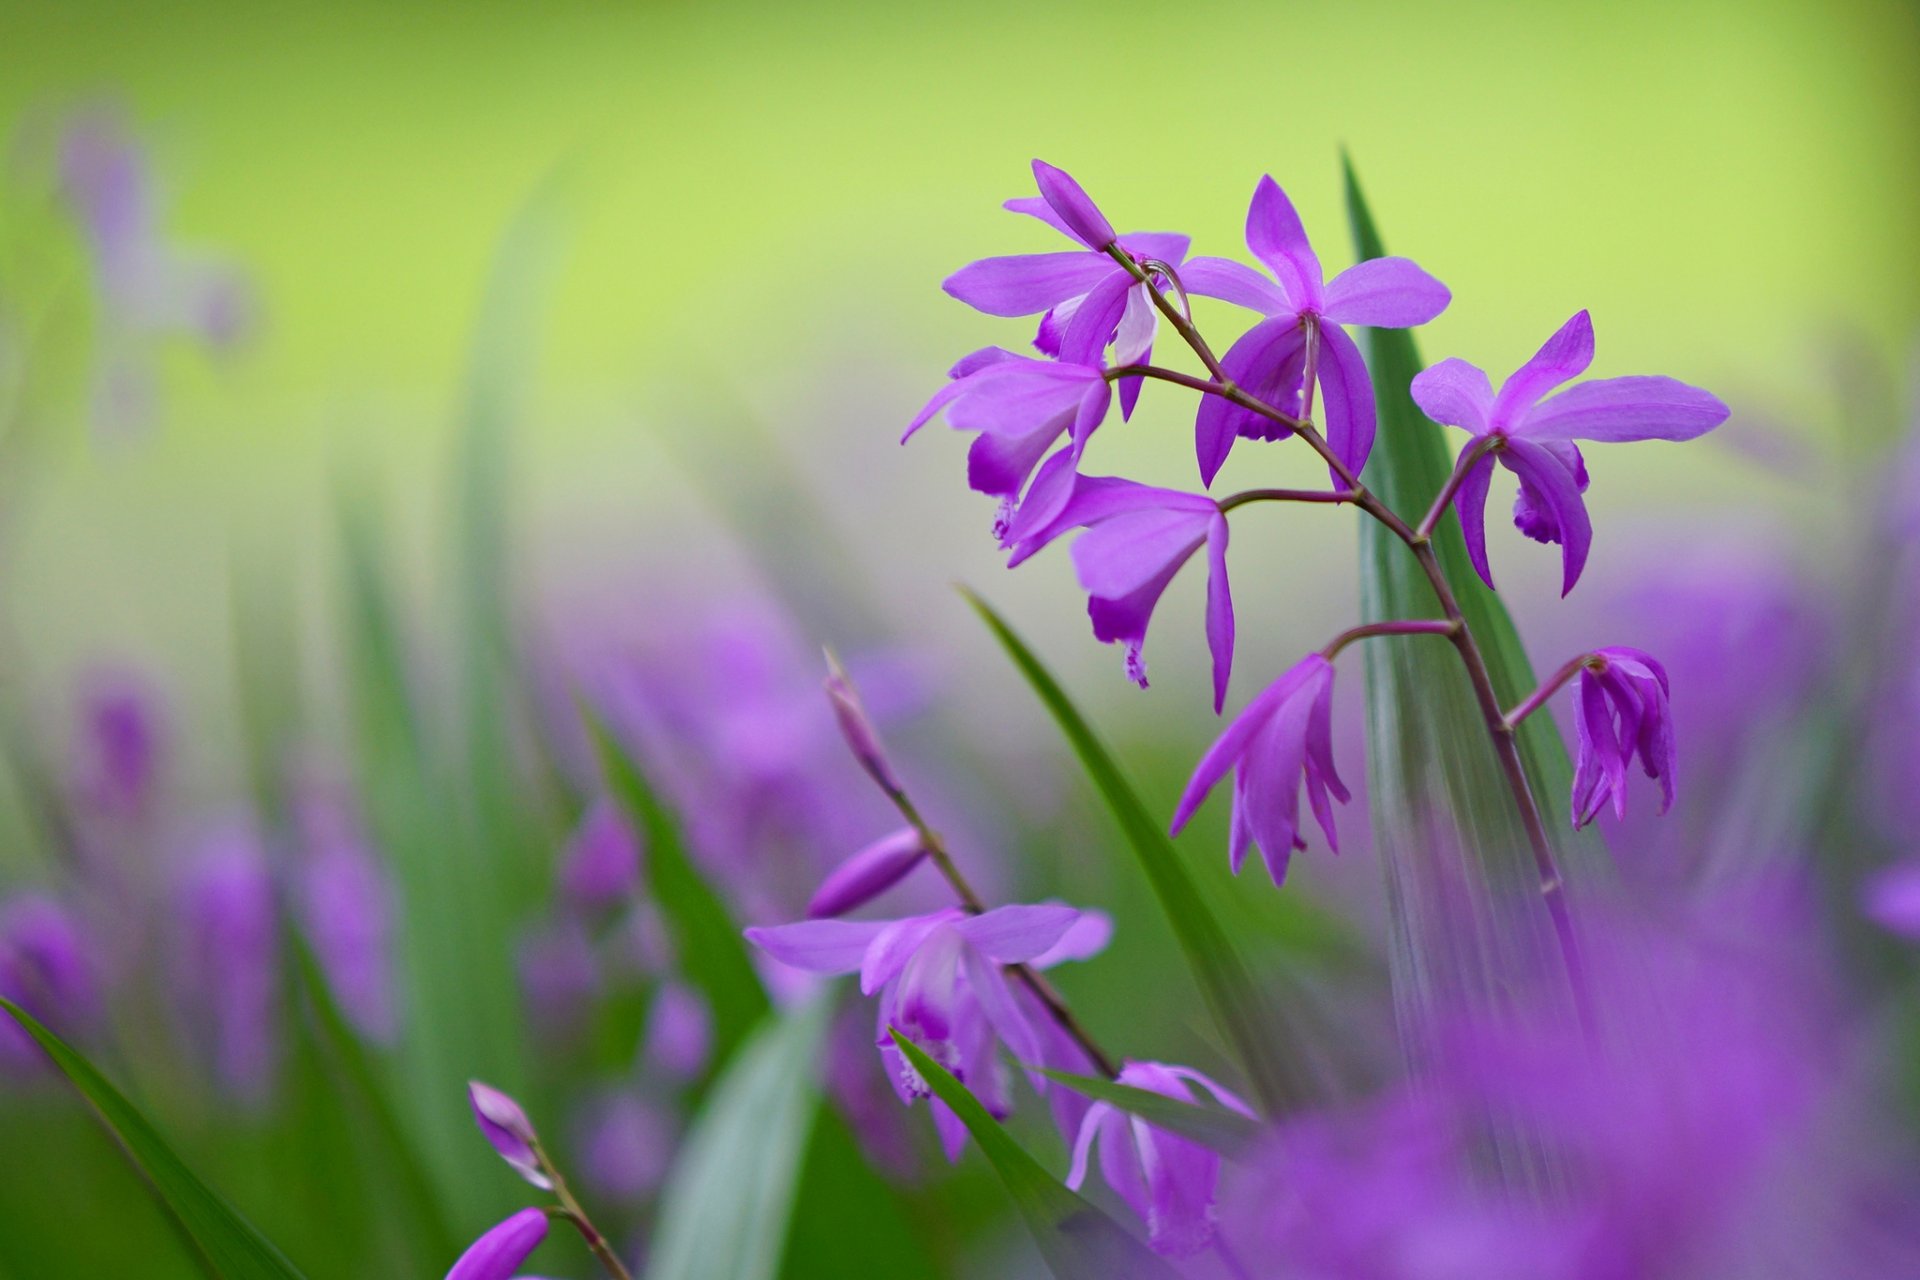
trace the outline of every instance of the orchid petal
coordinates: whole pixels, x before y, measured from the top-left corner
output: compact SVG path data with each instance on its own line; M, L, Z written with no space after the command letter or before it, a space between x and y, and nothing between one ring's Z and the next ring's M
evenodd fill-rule
M1386 328L1404 328L1427 323L1443 312L1452 298L1447 287L1409 259L1402 257L1382 257L1359 262L1328 283L1323 311L1326 318L1341 323Z
M1285 292L1271 280L1254 269L1231 259L1202 256L1184 263L1179 270L1181 285L1189 294L1215 298L1268 315L1294 310Z
M1318 328L1321 351L1316 375L1323 400L1328 445L1356 477L1363 471L1373 446L1376 427L1375 396L1364 359L1353 341L1337 324L1323 323ZM1335 473L1332 482L1337 489L1345 482Z
M1068 250L1050 253L991 257L968 264L943 280L942 288L950 295L985 314L1010 318L1042 313L1067 300L1088 293L1104 280L1116 275L1124 280L1131 279L1113 260L1081 250Z
M1505 382L1496 398L1489 420L1494 427L1504 427L1520 420L1543 395L1584 372L1593 360L1594 340L1589 312L1582 310L1574 315L1542 345L1540 349Z
M1217 716L1222 711L1230 678L1235 640L1235 620L1227 569L1229 534L1228 521L1216 511L1209 519L1207 536L1208 574L1206 613L1206 631L1213 667L1214 708Z
M1464 541L1470 562L1482 580L1490 589L1494 587L1488 561L1485 537L1485 509L1494 467L1494 458L1488 454L1476 461L1467 471L1455 493L1453 505L1460 522Z
M1487 432L1494 401L1494 394L1487 376L1483 370L1463 360L1450 357L1424 370L1413 378L1410 389L1412 397L1423 413L1436 423L1461 427L1478 436Z
M1115 241L1116 234L1109 222L1075 179L1065 171L1036 158L1032 162L1032 171L1041 195L1073 235L1092 250L1103 250Z
M1292 310L1316 309L1321 300L1322 270L1306 236L1296 211L1281 187L1269 176L1262 176L1250 204L1246 227L1246 242L1251 252L1272 271Z
M1582 439L1606 442L1626 442L1650 439L1681 441L1696 438L1727 420L1729 407L1708 392L1668 377L1637 376L1587 381L1542 402L1526 415L1517 430L1531 440Z
M1577 582L1590 550L1592 535L1591 523L1573 475L1559 458L1541 446L1522 439L1510 439L1502 457L1506 464L1535 488L1558 527L1563 551L1563 597Z
M1043 953L1060 941L1080 914L1075 908L1056 904L1011 904L960 919L953 927L980 953L1002 963L1021 963Z
M745 929L746 938L774 959L791 967L811 972L830 974L852 972L859 969L868 950L887 926L886 922L869 921L811 920L776 926Z

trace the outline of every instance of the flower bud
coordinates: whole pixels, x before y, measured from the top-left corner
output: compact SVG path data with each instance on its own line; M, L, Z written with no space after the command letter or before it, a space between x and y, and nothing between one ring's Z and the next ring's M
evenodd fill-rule
M824 685L844 738L859 763L888 795L897 796L904 790L888 762L877 731L866 711L851 680L830 650L826 655L829 673Z
M519 1104L508 1095L478 1081L469 1081L470 1102L478 1128L500 1155L529 1183L542 1190L551 1189L551 1181L543 1171L536 1148L537 1137L531 1122Z
M918 830L908 826L876 841L846 859L824 879L808 905L807 914L811 919L838 916L862 906L905 877L927 854Z
M446 1280L512 1280L521 1265L544 1240L548 1229L548 1215L543 1209L529 1208L520 1211L493 1227L474 1242L447 1273Z
M1118 238L1110 223L1073 177L1065 171L1036 159L1032 163L1032 170L1041 196L1073 234L1091 249L1102 252Z

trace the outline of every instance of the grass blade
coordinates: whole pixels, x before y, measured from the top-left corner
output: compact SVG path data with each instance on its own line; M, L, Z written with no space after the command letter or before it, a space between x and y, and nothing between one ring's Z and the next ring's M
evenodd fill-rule
M1047 668L995 610L971 592L963 592L1019 668L1069 741L1140 864L1171 925L1214 1020L1233 1047L1263 1110L1273 1115L1307 1093L1299 1065L1286 1054L1291 1039L1272 1003L1256 986L1243 959L1203 899L1160 822L1152 817L1110 752Z
M1172 1280L1176 1273L1103 1212L1056 1180L1026 1152L960 1082L898 1031L890 1031L894 1043L926 1081L936 1097L959 1117L1006 1187L1033 1236L1046 1263L1058 1280Z
M222 1280L298 1280L303 1274L216 1192L199 1179L177 1155L148 1120L82 1056L18 1006L0 996L0 1007L25 1030L76 1088L146 1180L153 1193L186 1236L209 1275Z

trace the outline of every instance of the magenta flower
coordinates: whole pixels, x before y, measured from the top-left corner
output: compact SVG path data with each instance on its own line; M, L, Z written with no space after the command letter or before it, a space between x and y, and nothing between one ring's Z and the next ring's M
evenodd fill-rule
M77 798L92 811L117 820L134 821L146 812L151 804L168 735L164 708L156 691L134 671L101 669L88 676L82 692L81 725L74 741L73 779Z
M1675 745L1670 711L1668 675L1658 661L1642 651L1621 646L1598 649L1579 673L1577 685L1577 761L1572 793L1573 820L1576 828L1590 822L1610 796L1617 817L1624 816L1627 769L1636 754L1647 776L1661 781L1663 814L1674 799Z
M561 890L572 903L590 912L619 906L631 896L637 887L641 865L641 843L617 801L603 795L590 805L569 840L562 855L558 878Z
M1227 770L1236 768L1229 859L1234 873L1240 872L1249 843L1258 844L1275 885L1283 883L1292 851L1306 846L1299 833L1298 796L1303 776L1313 812L1332 849L1339 849L1329 796L1346 803L1351 797L1338 775L1332 755L1331 722L1332 664L1317 652L1284 673L1243 711L1201 759L1181 799L1170 828L1177 835Z
M98 970L87 933L69 910L51 897L30 891L0 905L0 993L68 1038L86 1032L99 1020L103 1007ZM0 1015L0 1065L25 1069L38 1067L45 1059L37 1044L10 1018Z
M533 1126L522 1107L510 1096L481 1082L469 1081L470 1105L478 1128L502 1158L530 1184L541 1190L551 1189L553 1183L544 1170L537 1148L538 1138Z
M544 1240L548 1230L548 1215L543 1209L529 1208L515 1213L479 1237L462 1255L447 1274L446 1280L512 1280L519 1268Z
M1518 477L1521 486L1514 510L1515 524L1529 539L1560 544L1563 550L1563 595L1572 590L1580 575L1591 544L1591 524L1581 495L1589 484L1583 458L1574 440L1625 442L1652 439L1683 441L1702 435L1727 419L1728 407L1706 391L1666 377L1642 376L1592 380L1542 400L1542 396L1584 372L1593 360L1594 342L1589 313L1582 309L1564 325L1494 393L1485 371L1456 358L1445 359L1415 377L1410 391L1424 413L1438 423L1462 427L1476 438L1469 447L1482 451L1463 477L1454 499L1472 564L1489 587L1493 585L1485 547L1484 511L1495 458Z
M908 826L874 841L845 860L824 879L808 905L806 913L810 918L826 918L842 915L865 904L901 880L923 861L927 853L923 839L917 829Z
M279 966L281 939L272 868L251 821L236 817L214 826L184 869L176 891L175 920L179 946L175 975L180 1001L196 1044L203 1046L219 1082L249 1101L261 1101L270 1086L278 1058Z
M1020 1062L1041 1061L1041 1038L1004 977L1003 966L1049 958L1078 958L1084 951L1076 947L1057 957L1047 955L1069 938L1082 913L1061 903L1003 906L975 915L954 907L894 921L811 920L745 931L747 938L780 963L818 974L860 973L862 994L879 994L876 1043L902 1101L931 1096L930 1088L892 1044L889 1032L897 1029L970 1087L988 1109L1003 1118L1011 1109L1007 1077L993 1050L1001 1040ZM965 1128L942 1106L934 1106L935 1119L950 1158L956 1158L965 1140Z
M1297 416L1302 407L1308 324L1317 329L1319 350L1315 367L1329 445L1356 475L1365 467L1376 429L1374 397L1365 361L1342 325L1400 328L1426 323L1441 313L1451 300L1450 290L1407 258L1386 257L1359 262L1327 284L1292 203L1270 175L1256 186L1246 221L1246 245L1273 275L1271 279L1236 261L1209 257L1194 258L1179 272L1187 292L1218 298L1268 316L1239 339L1221 360L1224 371L1236 384L1284 412ZM1218 396L1205 396L1196 419L1196 449L1203 483L1210 485L1238 436L1277 441L1292 431Z
M1076 1190L1083 1184L1096 1138L1102 1174L1108 1184L1147 1224L1149 1245L1159 1253L1182 1258L1208 1247L1214 1235L1215 1195L1220 1173L1220 1155L1200 1144L1151 1125L1104 1102L1096 1102L1086 1111L1075 1140L1067 1187ZM1128 1062L1117 1082L1187 1102L1196 1100L1191 1085L1199 1085L1222 1104L1252 1119L1258 1118L1243 1100L1194 1068L1149 1062Z
M964 267L942 283L946 292L984 313L1008 318L1044 313L1034 344L1038 349L1063 361L1098 366L1110 342L1116 366L1147 362L1157 330L1157 314L1146 287L1107 252L1115 244L1139 264L1162 262L1177 269L1190 243L1186 236L1167 233L1132 233L1121 237L1070 175L1036 159L1032 167L1041 196L1007 201L1006 209L1036 217L1084 247L1079 250L988 258ZM1139 393L1140 378L1128 378L1119 389L1123 416L1129 416ZM1163 288L1166 277L1155 276Z
M1213 660L1214 707L1222 709L1231 668L1235 628L1226 564L1229 524L1213 498L1143 485L1120 478L1073 476L1070 496L1056 508L1044 524L1023 511L1011 530L1011 568L1074 528L1088 529L1071 548L1081 585L1089 592L1088 611L1098 640L1125 645L1127 675L1143 689L1148 685L1142 651L1152 611L1176 573L1202 545L1207 549L1209 572L1206 629Z
M1004 541L1014 508L1033 471L1064 432L1070 440L1057 456L1066 470L1076 469L1088 439L1105 418L1112 396L1102 371L1089 365L1036 359L989 347L964 358L950 370L951 381L928 402L905 430L903 441L943 410L954 429L980 432L969 452L969 485L977 491L1001 499L1002 509L995 535ZM1046 505L1065 501L1068 485L1042 486L1036 481L1033 490L1051 494ZM1050 512L1036 511L1036 518L1050 518Z
M648 1011L642 1043L642 1055L645 1063L676 1079L691 1080L699 1075L709 1061L712 1045L712 1019L707 1001L696 989L677 981L666 981L658 988Z

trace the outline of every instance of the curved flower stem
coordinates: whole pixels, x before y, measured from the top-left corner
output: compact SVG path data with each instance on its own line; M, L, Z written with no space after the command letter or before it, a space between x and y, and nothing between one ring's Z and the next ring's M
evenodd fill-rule
M1430 538L1472 467L1496 445L1496 436L1480 436L1460 453L1453 470L1416 530L1416 536L1425 539Z
M540 1169L549 1179L553 1193L559 1202L559 1210L549 1212L572 1223L611 1280L632 1280L632 1276L603 1235L596 1229L572 1192L563 1175L536 1138L532 1145Z
M1322 490L1263 488L1241 491L1218 501L1218 505L1223 515L1240 506L1258 502L1293 502L1323 504L1353 503L1359 496L1352 490Z
M1583 653L1568 661L1536 689L1533 693L1507 713L1504 719L1509 728L1515 728L1529 716L1543 705L1583 668L1594 664L1594 654Z
M1466 671L1503 774L1511 792L1535 863L1540 893L1548 911L1574 994L1585 1016L1583 970L1565 892L1538 801L1532 792L1518 748L1515 728L1503 713L1484 657L1434 551L1430 531L1416 531L1367 488L1310 421L1286 414L1228 380L1204 340L1124 251L1113 245L1108 251L1146 285L1156 305L1214 374L1214 383L1145 366L1128 366L1129 372L1161 377L1225 399L1293 430L1312 448L1353 495L1352 502L1387 528L1410 548L1432 587Z
M1330 662L1349 644L1362 639L1381 636L1431 634L1452 637L1458 633L1462 624L1451 621L1423 619L1379 622L1359 625L1339 633L1319 652Z
M1094 1066L1108 1079L1117 1079L1120 1068L1079 1021L1055 987L1036 970L1027 964L1012 964L1004 967L1039 1000L1055 1023L1076 1043ZM891 787L884 790L905 819L916 831L929 857L952 888L967 912L977 915L987 911L985 903L955 864L942 836L926 821L903 788Z
M1106 252L1138 281L1146 286L1151 300L1199 357L1215 380L1224 385L1231 385L1219 361L1187 315L1172 303L1153 282L1152 273L1116 242L1107 246ZM1165 268L1173 280L1171 268ZM1164 268L1166 264L1155 264Z

